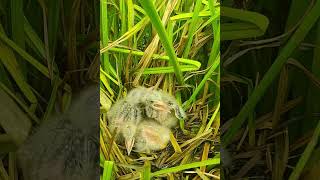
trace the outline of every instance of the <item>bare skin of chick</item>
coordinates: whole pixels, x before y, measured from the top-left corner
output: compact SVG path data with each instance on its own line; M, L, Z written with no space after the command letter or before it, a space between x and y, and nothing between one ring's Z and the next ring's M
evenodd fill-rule
M156 151L164 149L167 145L170 139L170 129L166 127L161 125L157 122L151 119L146 119L139 124L137 132L137 139L135 145L135 151L140 152L144 152L149 153L152 151Z

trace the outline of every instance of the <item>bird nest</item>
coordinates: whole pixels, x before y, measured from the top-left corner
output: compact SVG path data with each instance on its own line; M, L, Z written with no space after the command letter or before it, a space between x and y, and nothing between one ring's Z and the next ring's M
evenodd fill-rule
M220 173L218 165L219 163L219 124L218 107L209 108L208 100L205 98L195 102L188 108L184 111L180 103L171 95L162 90L152 90L140 87L141 94L137 93L137 88L112 103L102 103L101 118L100 124L101 128L101 141L100 139L101 157L106 164L101 164L106 170L108 165L114 171L113 176L119 179L137 179L147 174L151 177L158 178L165 178L183 179L187 177L194 178L205 176L214 179L219 179ZM165 111L165 109L153 109L151 113L146 113L148 108L153 108L152 104L155 97L151 94L161 92L160 97L166 105L171 105L172 111ZM130 138L124 129L132 126L125 126L135 121L138 127L136 131L132 130L128 132L136 132L134 145L132 151L127 142L132 142ZM122 119L119 117L125 117L130 120L125 121L126 123L120 125L115 128L114 119ZM101 91L101 100L106 100L107 93ZM128 113L132 107L136 107L138 113ZM133 106L126 106L124 102L128 102ZM158 114L159 112L169 112L169 114ZM132 92L136 93L133 97ZM164 100L170 99L169 102ZM153 117L152 114L158 115ZM143 138L143 143L140 142Z

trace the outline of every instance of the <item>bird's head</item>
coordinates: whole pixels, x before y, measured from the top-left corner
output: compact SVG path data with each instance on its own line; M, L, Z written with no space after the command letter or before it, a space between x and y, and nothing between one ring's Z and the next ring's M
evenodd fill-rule
M186 117L187 117L185 112L177 102L175 98L169 94L166 93L162 91L159 92L162 94L162 100L164 104L166 104L170 112L174 114L176 118L181 119L186 119Z
M146 94L143 100L145 101L146 105L146 106L150 106L151 108L160 112L166 113L170 113L171 110L167 103L164 101L163 100L162 95L157 91L153 91Z
M137 127L134 123L126 123L122 128L121 130L124 138L125 144L127 151L128 155L130 155L130 151L131 153L133 147L135 143L135 138Z

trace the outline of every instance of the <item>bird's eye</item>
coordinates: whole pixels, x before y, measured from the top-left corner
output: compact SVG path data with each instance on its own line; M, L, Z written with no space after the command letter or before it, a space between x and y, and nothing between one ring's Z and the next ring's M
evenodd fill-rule
M168 102L168 105L171 106L174 104L172 102Z

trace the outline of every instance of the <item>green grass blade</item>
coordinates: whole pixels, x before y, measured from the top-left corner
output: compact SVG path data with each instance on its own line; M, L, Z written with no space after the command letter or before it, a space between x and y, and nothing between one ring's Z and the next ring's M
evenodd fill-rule
M255 12L245 11L243 10L226 7L221 7L221 16L228 17L234 19L240 20L242 22L223 23L222 22L221 27L223 30L223 34L221 34L221 40L229 40L247 38L257 37L263 35L265 32L268 26L269 22L268 18L260 14Z
M197 24L199 20L199 13L202 6L202 4L200 0L196 1L196 2L193 14L189 28L187 41L185 49L183 55L184 58L188 57L192 43L195 30L196 30Z
M1 179L5 180L9 180L9 176L5 168L4 167L2 160L0 162L0 175Z
M11 23L12 39L20 48L25 49L25 34L23 28L21 28L21 24L22 26L24 22L23 5L24 0L12 0L11 2L10 0L11 6ZM25 77L26 75L26 63L19 57L17 57L17 60L20 66L22 75Z
M219 54L220 48L220 18L216 18L212 23L213 33L214 41L212 47L211 53L210 54L210 58L208 64L208 66L212 64L214 60L214 56L215 57ZM213 6L213 0L209 0L209 5L211 13L211 16L214 17L216 12L220 12L220 6L216 7Z
M289 180L298 180L305 166L318 142L320 134L320 120L319 120L316 128L310 142L308 144L302 155L299 160L296 166L291 174L289 178Z
M34 109L37 104L37 99L34 94L30 87L26 81L21 69L12 50L10 49L4 44L0 42L0 60L8 71L9 73L15 81L17 85L23 93L28 100L29 100L33 107L32 109Z
M60 20L59 22L60 9L62 0L57 0L53 1L48 1L48 41L48 45L50 50L49 54L53 61L55 59L54 54L55 54L58 32L59 24Z
M29 46L34 49L34 51L40 55L44 60L45 58L45 52L44 45L42 41L38 35L36 33L30 24L26 17L24 17L24 31L28 38L32 44L32 45Z
M185 164L174 167L169 168L160 170L152 173L152 177L161 175L175 172L179 172L184 170L198 167L212 165L216 165L220 164L220 158L212 158L214 159L209 159L204 161L196 162L188 164Z
M233 137L237 131L242 125L248 116L253 110L256 105L262 97L265 92L270 85L280 72L282 67L289 57L293 52L300 44L313 26L316 22L320 15L320 1L316 1L315 5L314 5L310 11L304 18L302 22L288 42L281 51L275 61L267 72L263 78L260 83L252 93L248 100L238 114L234 120L233 123L227 132L223 137L222 141L226 147L231 142Z
M196 70L200 68L201 67L201 63L198 61L190 59L181 58L177 58L177 60L178 62L190 65L192 65ZM138 51L125 49L116 48L112 48L108 51L119 52L129 54L140 56L143 56L143 52L142 51ZM154 54L153 53L152 58L156 59L169 61L170 59L170 57L168 56L163 56L158 54ZM149 71L147 70L152 69L154 68L146 68L145 71Z
M195 100L200 91L204 86L207 80L211 77L218 66L219 66L220 62L220 56L219 54L216 58L216 59L204 77L201 81L200 83L194 91L191 96L183 105L183 109L187 110L190 106Z
M102 180L109 180L113 179L112 176L113 169L114 163L113 161L105 161L104 164L103 176Z
M49 78L49 72L46 66L42 65L39 61L34 58L24 50L17 45L16 43L9 39L6 35L1 32L0 33L0 39L8 45L14 50L22 57L37 69L44 75Z
M141 0L140 2L150 19L152 21L151 22L155 28L166 51L168 56L170 57L170 63L173 65L176 77L179 83L179 84L183 85L184 83L184 81L182 73L177 61L177 57L173 47L173 45L171 41L169 41L169 39L166 33L166 31L164 27L161 22L160 17L159 17L153 4L150 0Z
M150 180L151 178L151 165L149 161L147 161L149 160L145 161L145 164L143 170L142 179L145 180Z

